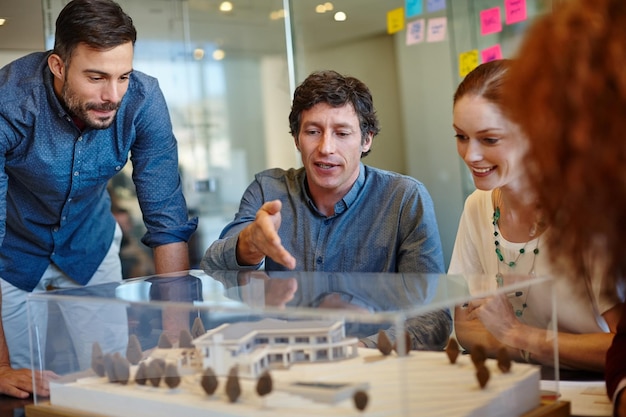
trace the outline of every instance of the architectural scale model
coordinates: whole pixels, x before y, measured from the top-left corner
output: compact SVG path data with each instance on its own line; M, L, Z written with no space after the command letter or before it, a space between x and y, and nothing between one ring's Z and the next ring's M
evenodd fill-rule
M51 404L80 411L104 413L113 417L168 417L172 415L184 415L189 417L214 416L353 416L357 413L374 416L518 416L536 408L540 405L539 368L529 364L516 364L503 373L497 360L485 359L480 365L490 376L488 382L477 382L476 368L467 354L450 359L450 353L414 351L400 357L397 353L383 354L375 349L355 348L351 339L345 337L342 322L311 321L284 322L272 320L218 327L195 339L191 348L154 349L135 366L118 354L104 354L105 376L94 374L51 383ZM115 383L119 371L122 378Z

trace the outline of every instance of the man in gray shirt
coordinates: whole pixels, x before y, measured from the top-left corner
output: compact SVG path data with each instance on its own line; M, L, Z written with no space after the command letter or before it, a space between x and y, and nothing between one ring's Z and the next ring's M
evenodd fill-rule
M293 270L306 271L347 272L444 273L442 249L432 199L423 184L413 178L367 166L360 160L370 152L373 139L379 131L379 124L368 87L359 80L330 71L312 73L295 91L289 120L296 147L301 152L303 167L298 169L270 169L257 174L245 192L234 220L224 228L219 238L205 252L201 265L205 270L254 270L263 267L267 271ZM451 318L448 310L438 310L408 320L407 325L411 338L411 349L442 349L451 333ZM373 337L361 340L367 346L374 347L377 339Z

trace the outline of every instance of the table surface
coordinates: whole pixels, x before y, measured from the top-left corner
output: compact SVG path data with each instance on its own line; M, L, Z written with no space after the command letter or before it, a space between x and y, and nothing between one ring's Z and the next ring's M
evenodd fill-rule
M33 402L32 398L24 399L20 399L9 397L4 395L0 395L0 417L20 417L25 416L24 406Z
M18 399L10 397L4 395L0 395L0 417L25 417L24 406L33 403L32 398L26 399ZM603 379L603 375L599 373L595 373L575 371L568 371L560 370L560 380L565 381L599 381ZM542 367L542 379L546 380L553 379L554 375L554 369L547 367Z

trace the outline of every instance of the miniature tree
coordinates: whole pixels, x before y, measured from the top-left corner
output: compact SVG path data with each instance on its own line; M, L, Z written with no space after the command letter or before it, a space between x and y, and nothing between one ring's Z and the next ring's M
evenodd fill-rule
M475 366L477 368L484 363L487 357L486 351L483 345L478 344L474 346L473 346L470 352L470 355L471 359Z
M126 385L128 383L130 376L130 364L127 359L122 356L118 351L113 356L113 366L116 382Z
M104 356L101 348L98 342L94 342L92 346L92 353L91 366L94 371L98 376L103 377L106 375L104 363Z
M490 377L490 373L488 369L485 365L486 364L482 363L476 366L476 376L478 381L481 388L482 389L484 389Z
M259 378L257 382L256 389L257 394L262 397L266 396L272 391L273 387L273 382L270 373L266 369Z
M126 351L126 358L132 365L137 365L142 358L142 349L139 340L135 334L131 334L129 337L128 343Z
M393 346L386 333L383 329L380 329L378 333L378 341L377 346L379 350L382 354L386 356L390 354L393 348Z
M172 389L177 387L181 383L181 378L178 372L178 368L176 364L172 363L166 365L165 371L165 375L164 380L167 386Z
M184 329L180 331L179 340L179 348L193 348L194 346L192 342L193 338L191 333L186 329Z
M218 386L218 380L213 370L208 366L203 372L201 379L201 385L205 392L209 395L213 395Z
M229 374L227 378L225 390L226 390L226 394L230 402L232 403L236 402L239 397L241 393L241 388L238 375L238 369L236 365L230 369Z
M117 380L115 373L113 362L113 358L111 354L105 354L103 359L104 365L105 373L110 383L111 382L116 382Z
M368 395L365 391L359 390L358 390L353 394L353 399L355 406L359 411L363 411L366 407L369 399Z
M206 332L201 319L199 318L201 317L196 317L192 326L191 332L192 336L194 339L199 337L205 334Z
M135 377L135 382L139 385L146 385L148 379L147 372L147 367L145 363L146 362L141 362L136 372Z
M460 352L459 344L455 338L451 337L449 340L447 345L445 349L447 355L449 359L451 364L455 364L458 356Z
M160 383L164 370L165 364L164 360L158 358L151 360L147 368L147 372L146 373L149 381L154 387L158 387Z
M508 373L510 371L511 365L511 360L510 356L506 347L503 346L498 350L497 355L497 365L500 370L504 373Z
M164 332L160 335L158 343L158 348L167 349L169 349L173 347L172 343L171 342L165 333Z

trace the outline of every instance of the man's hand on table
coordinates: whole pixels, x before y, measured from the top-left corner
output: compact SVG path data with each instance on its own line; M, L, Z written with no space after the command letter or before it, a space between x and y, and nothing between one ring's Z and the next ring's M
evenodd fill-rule
M33 372L29 369L14 369L7 365L0 365L0 393L17 398L27 398L30 394L34 392L33 385ZM56 378L58 376L50 371L39 372L35 370L35 376L36 390L37 395L45 396L49 396L49 381Z

